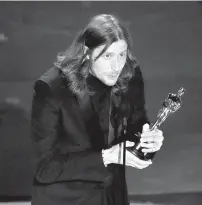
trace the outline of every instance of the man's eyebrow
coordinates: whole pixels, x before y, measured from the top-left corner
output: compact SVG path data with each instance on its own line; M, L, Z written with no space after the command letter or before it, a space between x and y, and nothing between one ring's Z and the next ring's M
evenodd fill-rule
M106 54L106 53L110 54L114 54L114 52L110 51L106 51L102 54ZM127 52L127 49L124 49L124 50L119 53Z

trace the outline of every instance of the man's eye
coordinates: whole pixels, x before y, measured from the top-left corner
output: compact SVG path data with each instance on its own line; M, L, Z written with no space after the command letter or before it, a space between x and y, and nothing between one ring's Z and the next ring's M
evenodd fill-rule
M111 56L111 54L106 54L105 53L104 58L109 59Z
M120 55L121 57L125 57L126 55L125 51L124 53L121 53Z

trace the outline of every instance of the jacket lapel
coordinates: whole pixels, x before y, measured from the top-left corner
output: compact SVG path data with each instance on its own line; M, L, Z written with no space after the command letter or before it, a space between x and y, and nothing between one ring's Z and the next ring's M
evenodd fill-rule
M105 145L104 140L104 134L99 123L99 119L96 111L94 110L92 101L90 96L88 92L87 92L80 98L78 98L79 103L82 114L82 117L84 122L85 128L90 137L90 142L91 140L92 145L96 150L100 150L107 146Z

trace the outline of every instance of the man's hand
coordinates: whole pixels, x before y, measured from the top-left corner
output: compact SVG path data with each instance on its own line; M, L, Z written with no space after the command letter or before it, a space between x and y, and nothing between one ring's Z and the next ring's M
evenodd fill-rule
M113 163L118 164L123 164L123 141L122 143L115 145L108 149L104 150L103 151L103 160L105 165ZM147 167L152 164L152 161L150 160L147 161L141 160L134 155L130 152L126 150L126 158L125 162L126 166L130 166L135 168L142 169ZM134 142L126 141L126 147L129 147L134 146Z
M156 129L152 131L149 128L149 124L144 124L143 126L143 130L141 136L140 142L141 142L140 146L143 147L142 152L150 153L158 151L161 147L163 143L164 138L163 136L163 132L161 130L157 129Z

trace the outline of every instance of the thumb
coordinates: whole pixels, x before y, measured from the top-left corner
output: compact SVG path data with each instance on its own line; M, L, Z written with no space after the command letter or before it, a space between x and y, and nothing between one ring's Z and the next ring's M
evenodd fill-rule
M143 126L142 132L148 132L150 130L148 122L147 124L146 122Z

